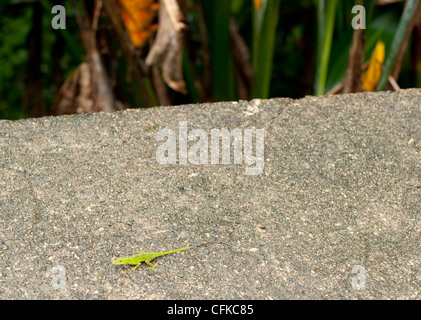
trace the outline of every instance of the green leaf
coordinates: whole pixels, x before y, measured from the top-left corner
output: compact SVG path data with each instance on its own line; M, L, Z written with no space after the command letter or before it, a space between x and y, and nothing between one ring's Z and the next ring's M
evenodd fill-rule
M252 92L252 96L255 98L268 98L269 94L272 71L274 52L276 40L276 31L279 19L280 11L280 0L263 0L261 9L254 12L253 19L253 45L252 52L253 60L254 80Z
M397 55L399 51L407 29L412 18L415 12L418 8L419 0L408 0L405 7L403 14L397 29L392 43L391 48L386 60L384 69L381 77L377 87L377 91L383 90L394 67Z
M318 41L316 74L315 89L315 95L323 95L325 92L327 77L330 56L331 52L336 11L338 4L338 0L329 0L326 5L325 0L320 0L318 8Z

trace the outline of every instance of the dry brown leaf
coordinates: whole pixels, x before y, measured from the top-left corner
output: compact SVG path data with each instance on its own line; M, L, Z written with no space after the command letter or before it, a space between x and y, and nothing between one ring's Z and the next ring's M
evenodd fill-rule
M92 92L90 72L89 63L85 62L80 64L72 74L72 75L67 78L56 96L51 108L51 115L58 115L78 113L89 113L94 112L93 108L94 102L92 98Z
M119 109L114 96L109 76L97 47L96 38L96 34L100 13L102 9L103 1L96 1L93 20L91 23L86 11L84 11L84 15L81 14L75 1L71 0L73 9L87 55L87 62L80 65L77 70L68 81L66 80L57 97L51 112L61 113L70 111L80 113L88 113L101 111L108 112L113 112ZM60 95L66 90L66 95Z
M183 39L182 30L186 27L183 21L184 18L182 13L176 0L160 0L159 17L159 25L156 38L152 47L146 59L146 64L150 66L158 66L162 71L162 77L169 87L178 92L185 94L187 94L186 84L183 77L182 66L182 45Z

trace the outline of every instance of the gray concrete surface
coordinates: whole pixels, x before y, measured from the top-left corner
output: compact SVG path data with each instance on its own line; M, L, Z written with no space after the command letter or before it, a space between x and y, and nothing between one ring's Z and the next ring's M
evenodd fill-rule
M300 100L280 99L129 110L112 114L78 115L16 121L0 121L0 299L420 299L421 283L420 217L421 203L421 90L322 97L307 97ZM163 143L155 140L158 132L165 127L176 131L180 121L187 121L189 129L200 128L210 133L212 129L265 129L265 165L262 175L245 175L245 164L212 165L159 165L155 151ZM118 256L127 256L141 250L156 251L174 249L215 239L223 240L231 245L216 243L156 259L154 271L142 266L134 271L129 267L110 264Z

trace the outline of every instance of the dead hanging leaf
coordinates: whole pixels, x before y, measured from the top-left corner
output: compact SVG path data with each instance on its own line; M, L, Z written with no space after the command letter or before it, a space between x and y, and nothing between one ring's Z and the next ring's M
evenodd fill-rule
M51 109L52 114L75 113L88 113L101 111L108 112L113 112L118 110L119 106L114 96L109 76L99 51L96 41L96 35L99 18L103 2L99 1L95 1L95 8L93 18L87 11L84 6L84 15L80 12L75 0L71 2L80 33L87 55L87 62L82 63L73 74L64 84L58 93Z
M160 0L159 17L159 25L155 41L146 59L146 64L150 66L154 65L159 67L162 71L163 78L169 87L178 92L185 94L187 94L186 84L183 78L182 65L182 42L183 38L182 31L186 27L183 21L184 18L182 13L176 0Z
M92 78L92 72L90 64L87 62L82 62L76 69L65 81L56 95L50 110L50 114L56 116L65 114L86 113L92 113L106 110L100 106L105 105L100 97L99 99L95 93L95 85ZM120 101L116 100L114 103L117 108L107 112L112 112L118 110L122 110L126 108ZM107 96L106 92L99 92L100 95Z
M89 63L85 62L80 64L74 72L65 81L55 98L50 111L52 115L58 115L80 113L90 113L94 112L94 103L92 95L91 78Z
M369 65L367 70L361 77L361 85L365 91L374 91L379 81L382 74L383 63L385 56L385 45L382 41L378 41L369 61Z

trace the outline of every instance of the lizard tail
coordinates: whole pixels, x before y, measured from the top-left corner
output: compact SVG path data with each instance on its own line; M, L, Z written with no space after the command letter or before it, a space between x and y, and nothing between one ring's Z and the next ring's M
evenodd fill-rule
M174 250L164 253L167 254L173 253L185 250L194 248L216 242L222 243L228 245L230 244L217 240L213 240L211 241L210 241L196 245L179 249Z

